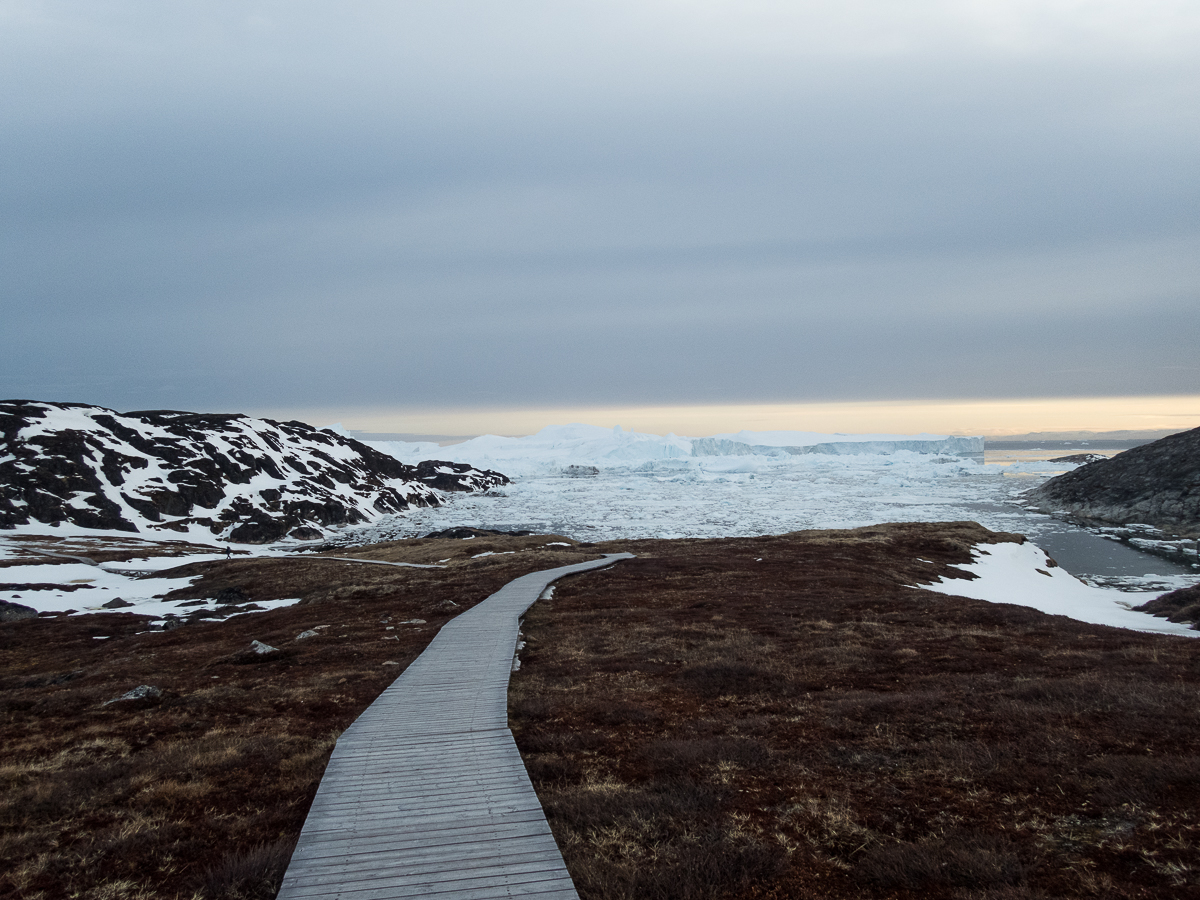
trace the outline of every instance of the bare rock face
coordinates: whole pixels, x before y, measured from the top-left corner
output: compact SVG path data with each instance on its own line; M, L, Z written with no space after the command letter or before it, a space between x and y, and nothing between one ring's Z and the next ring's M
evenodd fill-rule
M1128 450L1110 459L1092 462L1077 469L1051 479L1027 495L1027 499L1049 510L1069 513L1084 519L1113 524L1147 524L1184 536L1200 536L1200 427Z
M121 413L91 405L0 400L0 529L33 523L71 523L84 528L149 533L189 532L199 527L226 541L266 543L292 534L302 540L321 536L321 529L363 522L413 507L438 506L442 492L484 490L509 481L504 475L458 463L427 461L412 467L355 440L299 422L282 423L239 415L157 411Z
M30 618L34 618L38 616L37 610L24 605L7 601L0 600L0 623L20 620Z

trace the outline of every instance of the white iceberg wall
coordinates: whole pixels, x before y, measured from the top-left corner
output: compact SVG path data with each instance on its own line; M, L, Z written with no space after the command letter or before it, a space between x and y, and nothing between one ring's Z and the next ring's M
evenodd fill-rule
M814 454L835 455L881 455L907 451L916 454L957 456L982 461L984 438L925 434L913 435L850 435L803 432L743 432L700 438L687 438L671 434L663 436L581 424L547 426L535 435L516 438L487 435L446 447L428 444L368 441L370 445L405 462L437 458L497 469L509 475L545 473L573 465L595 465L602 468L634 468L647 463L670 460L703 460L701 468L710 468L719 457L760 457L764 461Z

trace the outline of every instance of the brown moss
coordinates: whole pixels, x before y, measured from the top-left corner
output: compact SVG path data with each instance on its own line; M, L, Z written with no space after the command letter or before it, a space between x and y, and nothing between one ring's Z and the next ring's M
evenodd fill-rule
M197 597L223 587L241 587L254 599L306 596L304 605L144 634L148 617L124 613L47 617L0 625L0 860L0 896L26 898L255 898L273 895L337 736L422 650L443 623L524 573L596 557L565 547L545 547L554 537L538 539L489 540L496 555L479 558L481 541L406 542L359 551L364 556L425 563L451 558L447 569L403 568L300 558L220 561L187 568L201 577ZM103 704L142 683L162 688L161 698ZM263 658L246 652L254 639L281 649ZM318 636L296 641L297 634L320 626Z
M524 626L527 644L511 690L511 723L583 900L606 898L903 898L1196 897L1200 852L1200 646L1192 641L1087 625L1027 609L929 593L914 586L954 574L975 542L1020 539L989 533L971 522L945 525L901 525L718 541L613 542L599 549L630 549L639 558L564 585L530 611Z

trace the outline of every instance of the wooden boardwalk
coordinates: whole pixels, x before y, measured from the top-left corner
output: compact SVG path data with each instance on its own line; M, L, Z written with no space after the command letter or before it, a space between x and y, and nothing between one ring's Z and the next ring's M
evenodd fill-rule
M444 626L426 649L338 739L278 894L279 900L386 900L419 897L453 900L529 897L545 900L577 900L577 896L507 724L507 690L518 634L518 619L554 579L608 565L631 554L614 554L600 560L536 572L517 579Z

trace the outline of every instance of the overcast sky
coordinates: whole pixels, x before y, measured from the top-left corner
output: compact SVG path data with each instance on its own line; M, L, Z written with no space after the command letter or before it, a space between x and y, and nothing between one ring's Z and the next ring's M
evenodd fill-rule
M138 408L245 409L362 406L456 407L795 402L1200 393L1200 6L1190 0L817 0L303 2L0 1L0 395Z

